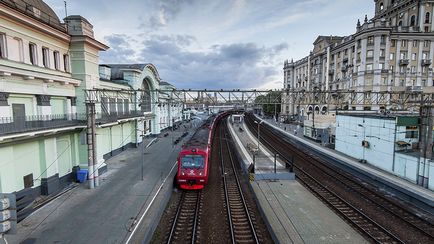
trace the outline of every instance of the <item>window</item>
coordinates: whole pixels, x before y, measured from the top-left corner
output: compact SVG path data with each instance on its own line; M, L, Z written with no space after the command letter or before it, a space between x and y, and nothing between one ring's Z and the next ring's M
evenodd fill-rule
M416 24L416 19L415 15L412 15L410 19L410 26L415 26Z
M401 59L406 59L407 57L407 52L402 52L400 53L401 57L400 55Z
M427 40L425 41L424 42L424 47L429 47L430 43L430 42L431 41Z
M428 59L429 53L430 52L423 52L422 55L422 59Z
M417 40L413 40L412 44L413 42L413 47L417 47L418 45L418 41Z
M367 40L367 44L369 45L373 45L374 43L374 36L369 36Z
M37 48L36 44L32 43L29 43L29 53L30 63L33 65L37 65Z
M367 64L366 67L367 72L368 71L372 71L373 67L373 65L371 64Z
M0 58L7 58L7 53L6 49L7 51L6 44L6 35L4 33L0 33Z
M406 131L405 138L418 138L418 127L416 126L406 126Z
M412 53L412 58L411 58L413 61L416 60L416 53Z
M50 64L49 63L49 50L48 48L44 48L43 46L42 50L43 66L47 68L49 68Z
M381 12L384 8L384 4L382 3L380 3L380 10Z
M401 43L401 47L406 47L407 45L407 40L402 40Z
M367 53L367 58L372 58L373 56L373 50L368 50Z
M396 45L396 40L391 40L391 47L395 47Z
M53 53L54 59L54 68L57 70L61 69L60 68L60 55L58 51L54 51Z
M65 54L63 55L64 67L64 71L66 72L70 72L70 68L68 67L70 67L69 62L69 55Z
M382 84L385 85L387 84L387 78L386 77L382 77Z
M390 53L390 60L393 60L394 58L394 53Z
M402 26L402 21L399 21L398 26Z
M384 63L379 63L379 69L382 70L384 69Z
M424 27L424 32L429 32L429 27L427 26Z
M427 12L425 16L425 23L430 23L430 12Z
M416 73L416 66L411 66L411 73Z
M390 65L389 68L393 73L394 70L394 66L392 65Z
M381 35L381 44L385 44L386 42L386 35Z
M385 57L385 49L380 49L380 57L383 58Z

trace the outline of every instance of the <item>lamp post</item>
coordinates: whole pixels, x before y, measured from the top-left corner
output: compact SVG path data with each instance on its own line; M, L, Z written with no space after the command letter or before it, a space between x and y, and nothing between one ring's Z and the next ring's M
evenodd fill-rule
M257 122L255 119L254 124L255 122L258 126L258 130L257 128L258 132L257 137L258 143L258 147L257 152L259 155L260 147L260 125L265 121L263 120L259 121L261 122ZM256 158L254 154L253 167L253 172L255 172L255 162L256 160L255 161Z

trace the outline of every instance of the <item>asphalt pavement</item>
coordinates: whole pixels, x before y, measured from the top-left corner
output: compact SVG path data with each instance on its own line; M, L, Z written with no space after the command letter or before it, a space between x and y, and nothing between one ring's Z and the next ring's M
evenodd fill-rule
M92 190L87 189L87 184L82 184L49 203L18 224L18 234L7 236L8 243L120 243L126 240L136 225L140 216L153 200L156 192L170 173L174 174L173 169L181 143L174 147L171 142L184 132L184 127L165 136L161 136L148 148L144 149L144 174L142 178L140 147L126 150L118 155L107 160L108 171L100 177L100 186ZM146 146L153 138L149 138L145 142ZM166 204L158 202L159 207ZM170 185L167 189L172 190Z

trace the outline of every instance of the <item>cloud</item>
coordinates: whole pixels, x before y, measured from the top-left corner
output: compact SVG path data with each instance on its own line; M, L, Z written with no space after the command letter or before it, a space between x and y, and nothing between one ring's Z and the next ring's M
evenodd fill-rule
M131 45L134 40L126 35L122 34L114 34L104 38L106 43L110 46L109 50L101 53L101 63L108 63L112 62L119 63L130 63L136 61L135 52Z
M144 47L141 51L139 56L143 58L141 61L154 63L164 79L174 84L179 88L246 88L254 88L270 81L270 77L276 77L279 73L280 63L275 56L288 48L287 44L283 43L270 47L259 46L254 43L237 43L221 45L214 45L203 51L189 51L189 43L185 43L183 39L190 40L195 38L178 36L151 36L153 37L142 42Z
M152 1L152 4L150 4L150 11L147 12L152 14L146 19L141 19L140 27L145 29L146 31L153 30L157 30L163 27L167 26L168 22L174 19L181 10L184 5L191 4L197 0L161 0L157 1Z

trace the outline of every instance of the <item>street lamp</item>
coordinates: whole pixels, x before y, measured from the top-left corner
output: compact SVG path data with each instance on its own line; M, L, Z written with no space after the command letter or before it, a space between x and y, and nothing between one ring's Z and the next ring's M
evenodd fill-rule
M265 121L263 120L262 120L258 123L255 119L254 124L255 122L258 126L258 130L257 128L258 132L257 136L258 144L258 151L259 153L260 145L260 125Z
M263 120L259 121L261 122L257 122L255 119L254 124L255 122L258 126L258 130L257 128L258 132L257 136L258 144L257 152L259 155L260 145L260 125L265 121ZM254 160L253 161L253 174L255 171L255 163L256 159L254 158L256 158L254 154L253 156Z

